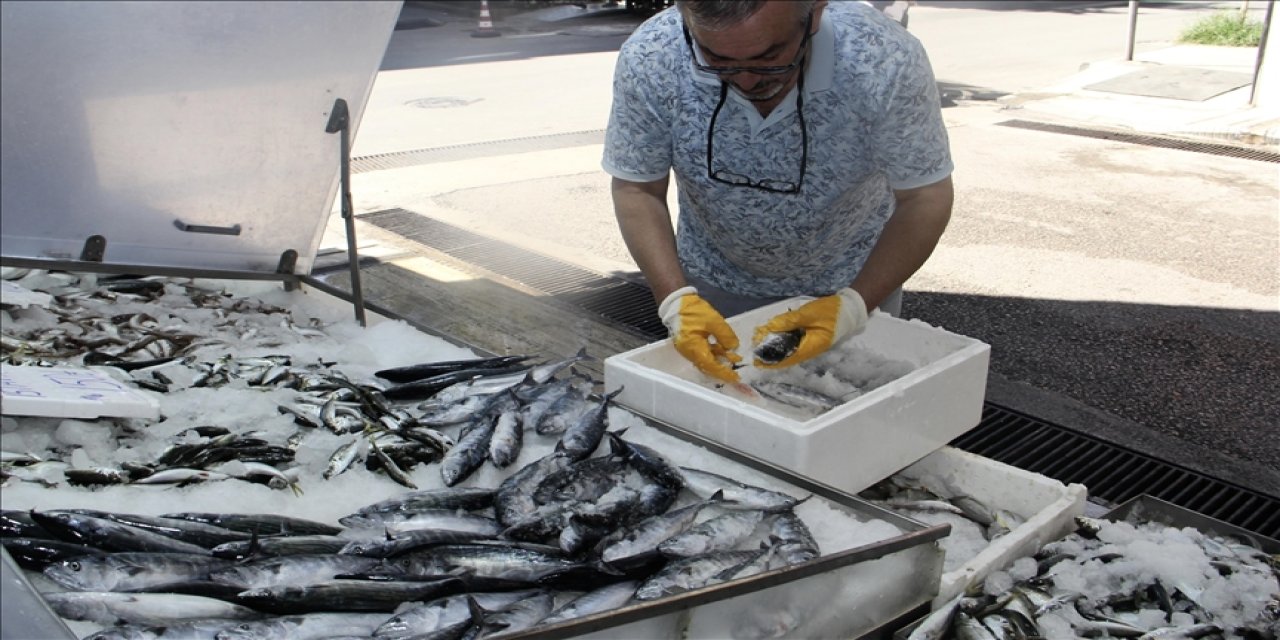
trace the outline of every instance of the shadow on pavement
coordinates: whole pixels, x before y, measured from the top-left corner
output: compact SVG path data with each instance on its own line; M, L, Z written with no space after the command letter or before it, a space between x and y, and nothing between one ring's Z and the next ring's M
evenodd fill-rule
M1280 387L1280 313L1274 312L1092 301L1070 301L908 291L904 299L903 318L915 318L992 345L990 372L1016 383L1063 395L1173 439L1211 451L1250 462L1269 471L1271 478L1265 490L1280 494L1280 462L1274 453L1280 450L1280 397L1273 391ZM1129 446L1149 450L1155 443L1134 432ZM1223 469L1203 468L1208 475L1222 475ZM1177 459L1178 451L1152 454ZM1214 461L1200 460L1201 468Z

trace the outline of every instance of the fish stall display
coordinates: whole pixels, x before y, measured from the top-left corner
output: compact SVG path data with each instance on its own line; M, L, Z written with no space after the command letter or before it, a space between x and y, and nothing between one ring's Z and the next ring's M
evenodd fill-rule
M1260 640L1280 638L1280 558L1232 537L1154 522L1113 521L1079 516L1076 531L1041 548L1037 554L1016 559L1005 571L994 572L971 593L961 594L928 615L906 637L911 640L1031 638L1060 639L1111 637L1150 639L1207 638Z
M330 303L262 284L5 269L5 279L48 298L3 308L3 361L6 367L92 366L157 398L161 417L77 419L5 415L0 422L3 449L0 539L48 604L83 638L470 637L511 634L667 598L806 563L904 535L901 519L870 517L663 432L593 392L598 383L573 368L589 354L545 361L530 354L483 357L390 319L360 327ZM762 628L734 631L735 637L767 637L805 622L797 618L779 623L766 610L756 617Z

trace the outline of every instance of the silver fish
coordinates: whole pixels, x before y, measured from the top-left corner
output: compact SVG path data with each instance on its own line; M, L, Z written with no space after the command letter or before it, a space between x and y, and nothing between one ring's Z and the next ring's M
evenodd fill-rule
M324 613L314 613L305 615L277 617L262 621L242 623L219 632L216 636L217 640L318 640L342 634L369 635L386 619L386 614Z
M437 631L470 619L471 615L467 601L468 593L437 598L426 603L403 610L377 627L373 634L375 638L391 640L418 636ZM503 608L524 598L538 594L541 590L525 590L510 592L474 593L468 595L481 607L487 610L495 610Z
M583 594L554 611L541 621L541 625L550 625L585 616L612 610L623 606L631 600L639 585L639 581L632 580L612 584Z
M441 465L441 475L446 486L453 486L469 476L484 463L488 456L489 444L495 428L494 420L486 415L469 424L469 430L464 431L457 444L446 453Z
M641 583L634 596L636 600L646 601L701 588L721 581L718 576L755 558L763 551L719 551L712 553L673 561Z
M170 552L208 555L209 551L203 547L171 538L148 530L103 518L69 512L48 512L40 513L32 511L30 515L38 524L62 537L108 551L133 552Z
M574 425L564 432L557 446L557 450L565 451L570 457L579 460L591 455L597 448L608 426L608 410L611 400L624 390L620 387L614 391L604 396L599 405L582 415Z
M601 557L604 562L610 564L624 564L640 559L651 557L656 553L657 545L689 528L702 510L713 501L703 501L667 513L655 515L633 525L619 530L601 542Z
M689 467L679 467L687 489L705 499L720 491L724 502L723 507L750 510L756 509L771 512L778 512L792 509L806 499L798 499L783 493L747 484L713 473Z
M555 596L551 591L540 591L533 595L516 601L501 609L483 616L483 625L486 632L491 633L513 633L531 628L551 613L554 608Z
M750 534L762 520L765 514L763 511L734 511L710 519L694 526L658 544L658 550L662 555L670 557L690 557L733 548Z
M341 518L340 522L352 528L382 528L393 534L425 529L440 529L444 530L477 533L494 536L501 532L501 524L492 518L485 516L443 509L432 509L413 512L372 513Z
M66 588L81 591L125 591L152 590L168 585L205 579L211 571L223 569L231 565L229 561L204 555L169 553L117 553L101 556L89 556L70 559L45 567L43 574Z
M307 585L331 580L335 575L363 573L379 567L383 564L379 559L352 555L321 554L281 556L263 559L211 572L208 577L215 582L247 589L263 588L284 585Z
M794 407L818 413L825 412L841 404L842 400L807 388L792 384L774 381L758 381L751 384L751 388L769 399Z
M208 597L165 593L135 593L87 592L59 592L42 594L45 600L55 612L67 619L91 621L106 625L122 622L145 625L166 625L180 623L196 618L211 618L252 620L264 617L262 613L247 607Z
M336 553L350 542L348 538L330 535L300 535L298 536L281 536L257 538L253 540L229 542L218 545L211 549L212 555L219 558L239 560L249 558L294 555L318 555Z
M481 509L492 504L496 493L496 489L456 487L429 489L407 493L360 508L356 514L366 514L382 512L411 512L429 509L452 510L460 509L469 510Z
M346 611L351 612L392 612L405 601L422 601L462 592L466 585L456 577L443 577L437 580L410 581L339 579L303 585L291 584L250 589L240 592L236 598L258 610L281 614L289 614Z

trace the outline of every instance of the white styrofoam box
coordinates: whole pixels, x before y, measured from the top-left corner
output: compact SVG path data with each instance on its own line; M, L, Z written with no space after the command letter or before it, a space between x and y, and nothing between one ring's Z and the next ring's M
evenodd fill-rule
M80 367L41 367L0 364L0 411L7 415L47 416L72 418L129 417L157 419L160 414L160 405L155 397L111 377L104 372Z
M976 425L981 417L990 347L985 343L916 321L905 321L878 312L872 315L864 331L850 338L855 349L879 355L888 360L910 362L916 367L901 377L850 400L814 418L805 420L772 411L768 406L742 398L729 388L719 389L673 349L667 339L605 359L605 391L624 388L615 401L634 410L853 494L913 463ZM756 326L798 304L794 299L773 304L728 319L745 344ZM744 361L750 362L749 344L742 345Z
M1083 513L1087 495L1086 487L1079 484L1066 485L1056 480L952 447L945 446L901 471L898 476L916 481L931 491L941 481L949 491L956 491L974 498L991 508L1008 510L1025 519L1023 523L1005 535L995 539L985 548L958 568L942 574L938 594L932 604L936 607L984 580L991 572L1004 569L1016 559L1033 554L1047 542L1060 538L1076 528L1074 518Z

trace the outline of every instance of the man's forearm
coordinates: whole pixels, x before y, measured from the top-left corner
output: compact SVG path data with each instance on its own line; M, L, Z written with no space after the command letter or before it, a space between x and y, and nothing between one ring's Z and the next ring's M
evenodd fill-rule
M899 192L895 211L886 225L866 262L851 286L860 294L869 309L875 308L917 271L932 253L949 221L953 200L952 182L949 177L941 181L913 190Z
M650 183L632 183L614 178L612 182L612 192L616 216L621 233L630 253L648 282L657 301L661 302L669 293L687 285L677 257L674 233L666 200L667 180Z

